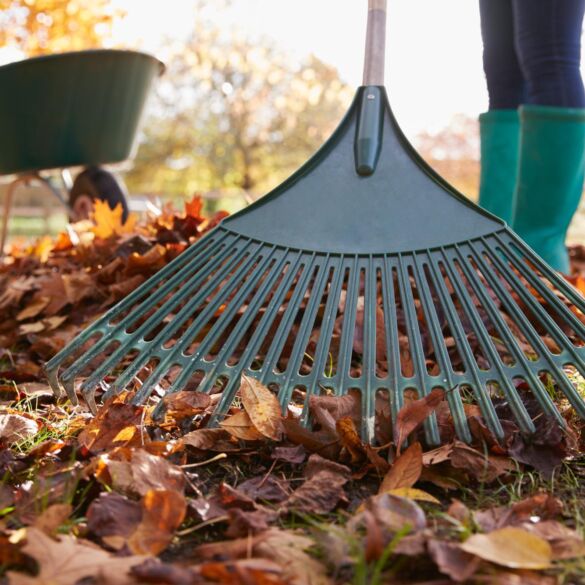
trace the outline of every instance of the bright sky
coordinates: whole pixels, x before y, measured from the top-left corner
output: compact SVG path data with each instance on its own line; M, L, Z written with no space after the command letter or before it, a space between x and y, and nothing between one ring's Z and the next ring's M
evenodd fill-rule
M422 129L433 130L446 126L454 114L462 112L475 116L488 107L481 60L478 0L389 0L386 84L394 110L405 132L412 136ZM211 16L219 26L239 29L250 35L271 37L284 48L300 57L312 53L337 68L344 80L357 87L361 81L367 0L233 0L232 8L215 11ZM163 3L140 0L115 0L115 4L127 11L127 17L115 29L115 42L153 52L164 60L161 44L166 37L177 38L188 34L195 4L192 0L167 0Z

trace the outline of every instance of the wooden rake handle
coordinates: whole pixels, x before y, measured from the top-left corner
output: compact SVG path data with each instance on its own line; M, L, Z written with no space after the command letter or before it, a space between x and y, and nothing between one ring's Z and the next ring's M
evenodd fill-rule
M386 10L387 0L368 0L368 16L364 65L363 80L363 85L384 85L385 46L386 28Z

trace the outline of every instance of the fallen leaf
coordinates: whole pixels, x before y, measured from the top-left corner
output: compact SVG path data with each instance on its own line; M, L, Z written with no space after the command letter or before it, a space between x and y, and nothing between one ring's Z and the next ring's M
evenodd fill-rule
M92 230L95 235L100 238L105 239L115 235L128 234L134 233L136 228L136 216L130 213L125 224L122 221L123 209L121 204L117 204L115 208L111 209L107 201L97 200L94 200L94 209L92 215L92 219L95 224Z
M123 543L135 531L142 518L142 509L139 503L131 500L124 496L113 492L101 493L89 506L87 512L87 519L88 529L90 533L103 539L110 537L121 537Z
M249 415L244 411L240 411L220 422L220 427L225 430L231 435L237 439L249 441L257 441L263 439L264 435L259 432L254 425Z
M519 569L532 569L537 570L550 568L552 560L552 550L550 544L542 538L525 530L514 527L507 527L485 534L474 534L461 545L461 549L480 558L508 568Z
M465 582L479 569L480 559L474 554L463 551L458 543L454 543L431 539L428 543L428 549L431 556L441 572L457 582Z
M282 434L282 417L281 406L275 394L262 384L253 378L246 376L242 376L242 381L240 389L240 394L243 406L257 430L264 436L270 439L279 440Z
M398 451L408 436L432 414L443 400L445 395L445 391L439 388L435 388L426 396L420 399L407 404L398 412L394 431L394 442Z
M26 533L27 543L22 549L25 553L35 559L39 566L38 576L34 578L15 572L8 572L10 583L14 585L43 584L76 585L80 580L91 577L112 585L131 585L134 581L128 574L130 569L144 561L148 557L142 556L116 557L88 543L83 543L71 536L63 536L58 540L54 540L41 531L35 528L28 528Z
M385 493L395 496L409 499L417 501L422 501L437 504L442 503L436 498L430 494L422 490L414 488L406 487L400 487L398 488L390 489Z
M59 527L65 523L71 514L73 509L70 504L54 504L45 509L38 517L35 521L34 527L49 535L51 535L55 533Z
M0 440L9 444L18 442L35 435L39 429L38 423L30 418L25 417L17 414L0 414Z
M327 574L327 570L325 566L306 552L310 548L314 545L314 541L306 536L289 531L279 530L274 528L265 532L262 539L254 547L254 552L262 557L273 561L283 569L282 578L285 583L292 585L333 585Z
M120 491L144 496L151 490L168 490L182 493L185 486L185 478L182 470L162 457L150 454L145 449L135 449L130 451L130 459L117 460L108 455L101 456L100 462L106 469L102 471L98 469L98 478L109 479L113 488Z
M450 456L450 461L453 467L464 470L468 472L479 481L485 483L490 483L500 476L510 473L516 469L516 465L512 459L500 456L494 456L480 452L465 444L457 441L453 446Z
M384 478L378 492L381 493L399 488L410 488L416 484L420 477L422 470L422 449L421 444L417 442L412 445L398 457Z
M133 433L129 435L127 429L125 434L118 435L125 429L138 427L142 422L143 407L120 402L118 397L114 397L103 404L98 410L97 414L81 432L78 439L80 445L95 453L112 448L117 443L126 445L141 444L140 433Z
M156 555L163 551L170 543L176 530L184 520L187 506L184 496L176 491L168 490L149 490L144 496L141 503L142 507L142 520L128 540L128 545L131 552L135 554L147 554Z

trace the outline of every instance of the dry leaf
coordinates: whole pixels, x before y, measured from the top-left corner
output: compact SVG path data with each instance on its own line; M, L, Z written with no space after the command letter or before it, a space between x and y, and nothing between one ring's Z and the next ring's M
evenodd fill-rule
M220 427L224 429L234 437L238 439L250 441L255 441L263 439L264 437L256 428L246 411L240 411L221 422Z
M462 550L499 565L515 569L532 569L536 570L550 568L552 559L552 550L550 544L542 538L523 529L512 527L507 527L485 534L474 534L461 545Z
M436 498L423 490L418 489L409 487L401 487L388 490L386 493L395 496L409 499L417 501L422 501L437 504L441 504L441 502Z
M418 400L416 400L404 406L398 413L394 430L394 443L399 451L405 440L426 418L432 414L443 400L445 393L441 388L435 388L426 396Z
M244 408L257 430L265 437L275 440L279 440L282 434L282 415L280 403L274 393L265 386L253 378L246 376L242 376L242 383L240 389L240 394Z
M145 561L146 556L115 557L103 550L91 545L79 542L73 536L62 536L58 541L52 539L41 531L34 528L27 528L27 543L22 550L28 555L35 559L39 565L39 575L34 578L15 572L8 572L11 585L45 584L76 585L80 580L91 577L95 578L111 585L129 585L135 581L128 576L129 569Z
M95 235L100 238L106 239L114 235L130 234L136 231L136 216L130 213L126 223L122 223L123 208L120 203L112 210L107 202L98 199L94 201L94 209L92 215L92 219L95 224L92 230Z
M44 510L35 521L34 526L49 535L54 534L61 525L64 524L71 514L73 509L70 504L54 504Z
M39 429L38 423L34 420L17 414L0 414L0 441L2 441L9 444L14 443L35 435Z
M135 554L149 554L156 555L163 551L170 543L176 530L184 520L187 506L184 496L177 492L170 490L150 490L144 496L142 502L142 520L135 531L128 540L129 549Z
M419 480L422 470L422 446L417 442L410 446L394 463L384 478L378 492L381 493L399 488L410 488Z

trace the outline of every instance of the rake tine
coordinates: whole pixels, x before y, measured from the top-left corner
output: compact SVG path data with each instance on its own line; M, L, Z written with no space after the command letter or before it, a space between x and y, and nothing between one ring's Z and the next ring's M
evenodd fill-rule
M490 319L494 315L498 324L498 329L502 338L506 343L512 354L516 362L523 370L544 412L556 418L560 424L564 424L563 419L548 394L544 394L540 391L541 385L537 375L514 337L506 326L497 308L488 294L482 294L484 293L482 284L474 270L470 269L461 252L458 250L461 268L465 273L477 295L482 297L482 303L484 303L484 307L490 314ZM503 290L500 294L505 294Z
M128 350L128 346L133 340L138 339L141 334L149 329L150 325L157 322L161 315L165 314L180 302L181 297L177 295L168 300L159 310L132 334L125 334L125 329L141 315L143 311L132 311L118 323L113 326L108 324L112 319L107 319L105 334L79 359L73 363L62 373L61 378L64 383L74 379L83 368L102 352L106 349L109 344L117 340L121 342L121 352L124 356ZM168 294L168 289L176 286L185 278L191 278L201 265L202 262L206 262L214 249L208 247L207 252L198 257L196 262L187 264L169 279L165 286L159 288L147 299L143 301L141 307L153 307ZM200 274L196 274L194 278L205 278L212 270L212 265ZM102 376L98 376L94 371L94 380L92 384L97 385ZM154 290L150 286L148 290ZM106 364L102 363L102 367Z
M443 249L443 265L462 305L468 318L472 324L475 333L479 339L492 367L496 368L498 375L495 381L501 383L504 394L523 432L530 434L535 433L535 428L531 418L504 369L505 367L489 335L485 329L484 325L466 289L455 275L451 263ZM501 323L501 318L498 311L493 305L489 295L482 294L481 288L479 291L483 305L491 318Z
M231 262L227 262L179 311L167 325L150 341L144 340L143 336L164 317L168 314L169 309L174 308L182 301L182 295L176 295L161 307L143 324L134 332L128 335L128 340L110 355L84 382L82 386L82 392L90 392L127 354L130 349L137 349L141 351L132 364L127 367L118 378L112 392L116 393L121 390L148 361L164 352L162 348L155 352L149 352L148 348L153 346L157 348L179 329L186 319L190 317L194 309L202 303L205 298L217 288L217 282L221 282L233 267L233 263L242 260L244 266L249 264L255 248L251 243L240 249ZM212 267L208 266L203 271L202 279L206 278L212 271ZM244 260L247 252L249 254L247 264ZM241 266L238 270L239 275L242 271Z
M328 256L325 256L317 268L318 272L311 290L295 340L287 365L280 395L281 402L283 406L283 412L286 412L286 407L290 400L295 384L291 384L291 380L299 372L312 329L311 326L314 322L323 295L326 282L326 278L329 271L328 266Z
M542 281L540 278L513 254L506 253L506 257L539 294L565 319L577 333L583 337L585 336L585 326L581 322L558 298ZM570 350L575 347L562 330L542 307L526 289L521 283L518 278L501 260L501 258L497 258L498 266L503 268L499 270L504 272L512 278L515 284L514 289L517 290L518 294L529 299L534 307L538 306L538 310L539 320L555 340L559 346L565 347ZM488 252L489 258L496 257ZM578 355L576 359L581 359Z
M574 287L561 276L550 268L533 250L518 238L512 238L507 234L510 240L509 247L518 250L519 254L527 258L540 272L545 277L574 305L583 313L585 313L585 297ZM532 271L527 270L525 277L529 278L535 287L542 287L549 291L548 287L545 287L540 279L536 278ZM581 337L585 337L585 325L577 319L574 323ZM494 234L495 237L504 248L507 247L499 234ZM516 266L521 270L526 269L526 266L522 263ZM567 317L572 319L576 317L569 311Z
M415 306L406 263L403 255L398 254L399 270L399 282L400 294L405 314L405 320L414 369L415 387L420 390L420 395L427 396L430 391L425 385L424 380L426 369L424 352L420 335L418 320L415 310ZM436 445L440 444L440 435L436 415L437 414L433 413L425 420L425 430L427 441L431 444Z
M372 256L366 260L365 279L363 329L363 368L362 377L365 377L365 386L362 392L362 407L361 412L362 426L361 431L365 442L372 443L375 437L375 404L377 387L376 382L376 346L377 324L377 288L376 273Z
M345 300L338 360L337 377L339 381L339 389L342 393L347 391L352 381L349 376L353 346L355 327L357 303L359 294L359 277L358 262L357 258L352 258L349 262L349 274Z
M194 245L169 263L144 284L133 291L78 335L73 342L64 348L44 365L49 378L54 380L58 369L62 362L73 354L94 335L100 332L105 333L108 329L108 323L115 317L129 308L138 300L145 296L164 279L178 267L182 267L182 271L188 269L191 258L198 251L198 246ZM205 242L205 247L219 243L225 236L215 239L209 236L209 241Z
M181 358L185 357L184 352L196 337L201 328L216 312L243 281L243 277L250 270L257 258L258 249L254 245L248 255L236 270L222 286L215 295L205 306L182 335L180 340L171 348L166 351L161 360L145 381L134 397L132 403L139 404L144 402L150 395L155 386L160 382L173 364L181 365ZM173 321L169 324L170 330L162 330L157 345L161 343L176 331L185 321L208 295L213 293L213 289L217 289L217 282L210 282L208 286L198 292L181 310ZM263 267L270 259L265 256L259 266ZM239 293L246 290L245 286L240 289ZM230 303L238 302L231 298ZM217 280L222 283L223 278ZM177 324L173 325L176 320Z
M395 428L398 413L403 405L403 394L399 382L400 366L398 326L396 311L397 306L394 289L394 269L390 256L385 256L382 272L383 285L382 292L382 297L385 327L386 347L388 366L389 392L392 424Z
M275 373L275 369L277 361L276 358L281 355L285 343L295 319L299 310L311 277L314 271L313 270L315 254L310 254L308 259L301 264L302 270L301 276L294 287L294 291L289 301L266 355L266 357L261 368L257 373L260 382L265 384L268 376Z
M298 272L301 261L301 255L300 252L294 262L290 262L288 272L278 286L264 313L252 335L247 346L234 369L233 378L239 380L245 369L250 376L257 376L258 372L250 369L248 364L256 354L264 339L271 325L278 313L278 308L281 304L295 277ZM225 389L213 414L210 423L212 426L217 423L217 419L225 413L229 407L238 388L228 394ZM200 391L206 391L213 382L213 378L210 373L201 384L209 387L200 387ZM234 337L234 344L238 342Z
M431 273L433 285L439 296L441 305L444 309L449 327L456 341L457 348L462 358L466 372L470 372L473 379L472 389L489 429L501 440L504 436L504 432L490 397L486 393L481 391L483 387L480 371L456 311L449 293L446 288L444 280L437 273L437 265L433 262L429 262L428 266Z
M478 252L474 250L474 257L476 261L482 268L487 279L489 274L490 283L493 289L498 290L499 297L505 305L509 313L514 316L516 322L520 329L531 344L539 353L541 359L545 360L549 368L555 371L560 371L557 367L553 356L531 324L525 315L513 300L510 294L497 278L491 269ZM563 371L563 376L558 380L565 394L573 406L581 416L585 417L585 405L575 388L565 376ZM556 325L531 294L527 293L527 301L534 313L538 312L539 316L546 320L550 319L551 323ZM518 292L517 286L511 283L510 279L516 276L509 270L506 274L508 283ZM564 343L565 350L575 356L576 352L571 344ZM554 411L559 412L546 392L542 397L553 406ZM556 418L564 425L564 420L560 414ZM538 399L542 391L536 394ZM542 385L539 381L539 390Z
M329 354L332 336L344 278L343 260L338 258L331 258L331 264L334 270L332 279L330 284L318 339L310 377L307 382L307 398L301 419L306 422L308 421L308 403L311 395L314 395L317 386L321 381L325 384L329 382L332 377L325 376L324 372L327 358Z
M283 254L280 260L270 268L264 281L238 322L237 327L233 328L228 338L214 359L214 365L206 374L205 378L197 390L204 391L206 382L211 386L219 375L223 372L231 371L231 379L236 381L240 379L242 372L246 364L241 358L237 366L228 366L226 361L233 352L267 298L270 294L282 273L287 257ZM192 373L199 359L209 347L208 339L213 340L217 338L217 332L221 332L224 324L221 320L226 314L225 310L205 339L205 347L200 346L190 358L180 374L167 391L167 394L172 394L184 387ZM225 388L212 416L211 424L228 409L238 388L231 394Z
M422 269L420 256L415 255L413 264L414 268L414 276L427 326L430 332L433 346L440 370L442 381L446 386L445 391L458 386L454 381L454 373L445 347L443 338L437 330L439 326L439 320L432 301L427 281ZM462 400L459 391L447 391L446 396L454 421L457 435L462 441L470 442L472 437L467 422ZM486 410L486 402L493 408L489 399L481 403L482 413ZM426 253L424 264L428 265L430 259Z

